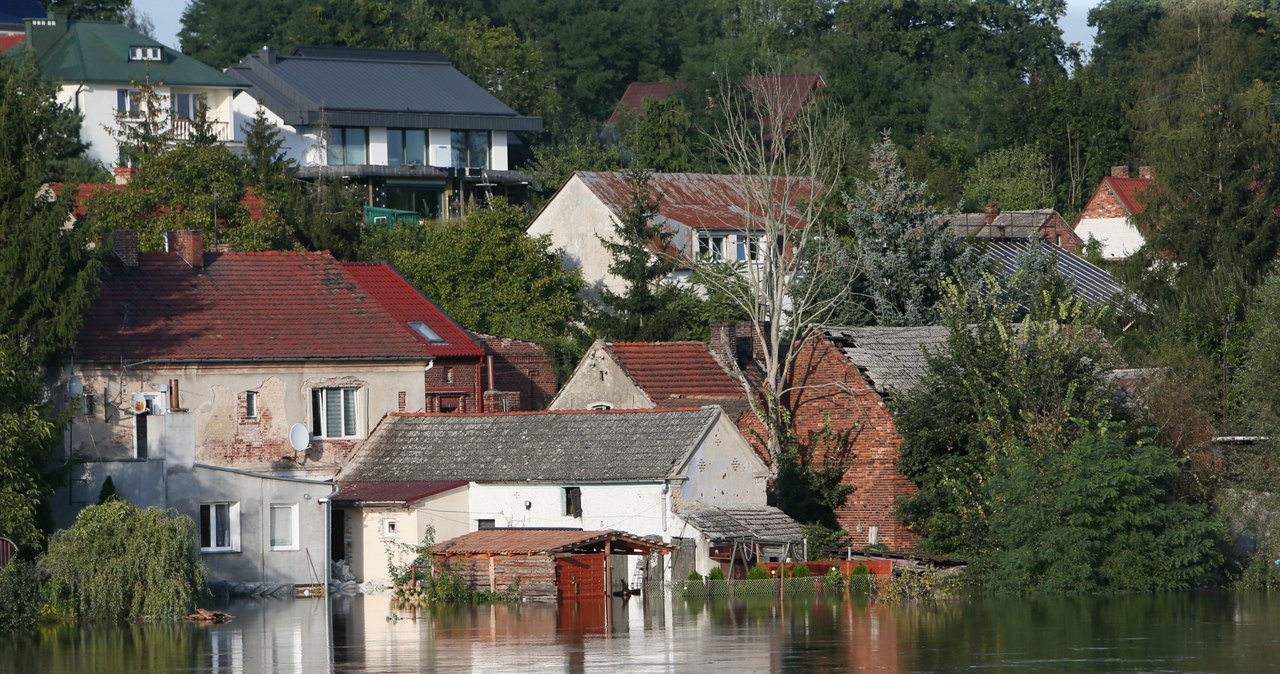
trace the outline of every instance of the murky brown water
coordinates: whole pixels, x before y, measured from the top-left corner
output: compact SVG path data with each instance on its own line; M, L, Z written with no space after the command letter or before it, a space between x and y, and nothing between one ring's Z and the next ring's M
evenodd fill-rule
M764 596L732 603L724 599L688 601L667 596L561 606L531 605L480 607L415 617L391 612L387 595L319 600L240 601L225 608L238 616L229 624L211 627L183 624L85 628L61 626L23 637L0 637L0 672L196 672L200 673L493 671L498 672L801 672L826 671L923 672L1260 672L1280 670L1280 601L1267 595L1202 592L1086 599L964 600L941 606L887 607L855 602L792 601L784 605Z

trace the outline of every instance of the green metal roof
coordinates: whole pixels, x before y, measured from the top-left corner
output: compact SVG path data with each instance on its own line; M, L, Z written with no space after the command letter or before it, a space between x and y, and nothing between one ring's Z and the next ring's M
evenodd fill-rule
M218 70L187 56L121 24L109 22L72 20L67 23L66 32L42 50L38 46L46 41L30 39L35 31L62 31L62 26L41 26L28 24L28 44L37 49L37 62L46 79L67 82L94 82L127 83L147 80L171 86L214 86L244 89L244 84ZM129 59L130 47L160 47L163 51L159 61Z

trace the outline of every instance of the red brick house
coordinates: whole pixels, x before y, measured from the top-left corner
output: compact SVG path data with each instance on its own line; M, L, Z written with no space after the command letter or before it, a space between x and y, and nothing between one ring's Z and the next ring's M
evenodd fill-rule
M556 379L553 367L543 347L537 343L496 336L468 332L473 340L482 346L485 356L484 372L485 382L483 407L485 411L495 412L518 411L533 411L545 409L556 391Z
M1144 192L1154 184L1153 173L1151 167L1140 167L1136 176L1131 176L1128 166L1112 167L1110 176L1104 177L1078 216L1074 228L1078 237L1086 242L1092 237L1102 244L1103 258L1110 260L1125 259L1143 245L1145 237L1134 221L1134 217L1145 210Z

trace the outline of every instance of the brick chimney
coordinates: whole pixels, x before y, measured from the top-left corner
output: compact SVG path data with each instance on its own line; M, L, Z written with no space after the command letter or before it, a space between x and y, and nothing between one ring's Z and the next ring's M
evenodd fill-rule
M166 232L166 245L170 252L175 252L194 269L202 269L204 265L203 260L203 247L202 232L198 230L183 230L174 232Z
M1154 179L1154 172L1152 166L1140 166L1138 169L1138 177L1142 179Z
M113 253L126 268L137 268L139 264L138 236L135 230L127 229L112 231L112 245Z
M116 185L128 185L136 173L136 169L128 167L120 166L113 169L114 181Z
M985 208L984 224L987 225L994 223L999 216L1001 212L999 205L994 201L987 201Z
M1113 166L1111 169L1111 177L1124 178L1130 178L1129 167L1127 166Z
M731 372L737 367L743 366L751 358L753 347L752 331L749 323L736 321L712 322L709 327L710 335L709 347L712 354L724 369Z

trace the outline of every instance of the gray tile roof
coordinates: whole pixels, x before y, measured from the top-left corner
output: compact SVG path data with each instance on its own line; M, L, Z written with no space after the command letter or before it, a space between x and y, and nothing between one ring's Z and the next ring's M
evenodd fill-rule
M718 406L692 410L668 411L630 410L522 413L486 415L391 415L382 422L360 450L356 464L338 476L340 481L462 480L484 482L540 481L559 482L588 482L656 480L667 477L699 443L722 413Z
M1054 269L1055 273L1070 284L1076 297L1095 304L1106 305L1134 300L1110 273L1058 246L1040 242L1039 247L1053 254L1055 260ZM1026 240L992 240L983 243L984 257L995 262L995 271L1005 283L1018 271L1021 260L1036 244Z
M882 394L908 391L921 380L927 371L926 352L937 353L946 348L948 329L941 326L904 327L849 327L827 326L819 329L841 350L853 365L866 374L876 391Z
M680 512L683 518L714 541L741 540L752 540L770 542L800 542L803 538L799 523L775 507L769 506L741 507L723 507L698 505Z

